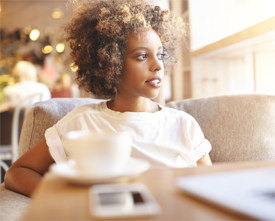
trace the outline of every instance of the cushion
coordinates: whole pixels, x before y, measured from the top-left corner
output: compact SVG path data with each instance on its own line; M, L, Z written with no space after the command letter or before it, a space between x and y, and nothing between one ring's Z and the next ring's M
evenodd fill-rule
M185 111L194 117L200 125L205 136L210 142L212 145L212 151L210 152L210 156L213 162L223 162L275 160L275 96L271 95L251 94L244 95L239 95L221 96L197 99L190 99L168 103L167 106Z

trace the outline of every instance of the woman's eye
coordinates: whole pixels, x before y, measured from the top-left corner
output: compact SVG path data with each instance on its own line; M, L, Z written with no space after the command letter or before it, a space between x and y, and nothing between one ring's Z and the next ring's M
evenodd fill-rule
M142 54L136 57L138 58L136 59L140 60L144 60L147 56L146 54Z
M163 59L165 55L164 53L160 53L162 54L158 54L158 58L159 60L163 60Z

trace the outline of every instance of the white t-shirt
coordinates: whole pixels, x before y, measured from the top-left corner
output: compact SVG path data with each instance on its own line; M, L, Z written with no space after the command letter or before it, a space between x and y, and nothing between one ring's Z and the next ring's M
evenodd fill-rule
M46 141L53 158L57 163L67 161L66 151L62 145L62 138L64 134L72 130L93 131L101 132L105 130L118 131L129 131L132 136L132 157L146 159L154 166L161 167L165 166L178 168L187 167L192 167L197 166L196 162L204 155L209 153L211 149L211 144L205 138L200 127L193 117L182 111L162 106L160 111L154 113L140 112L117 112L112 110L107 107L107 101L96 104L88 104L77 107L73 111L69 113L56 124L47 130L45 134Z

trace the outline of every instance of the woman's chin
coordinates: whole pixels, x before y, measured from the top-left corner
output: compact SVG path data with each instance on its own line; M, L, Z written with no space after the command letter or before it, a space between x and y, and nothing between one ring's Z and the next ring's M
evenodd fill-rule
M157 98L159 94L159 90L155 93L151 93L151 94L147 96L148 97L146 98L153 99Z

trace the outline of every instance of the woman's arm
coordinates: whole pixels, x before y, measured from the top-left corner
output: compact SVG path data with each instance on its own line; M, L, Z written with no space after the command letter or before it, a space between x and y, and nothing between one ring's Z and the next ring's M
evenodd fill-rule
M207 154L205 155L197 161L197 165L202 165L211 166L212 164L209 154Z
M42 177L49 167L54 161L50 154L48 146L47 146L45 138L43 138L31 148L15 162L11 166L7 172L4 178L5 186L6 188L11 190L22 194L27 196L31 196L34 190L38 184Z

